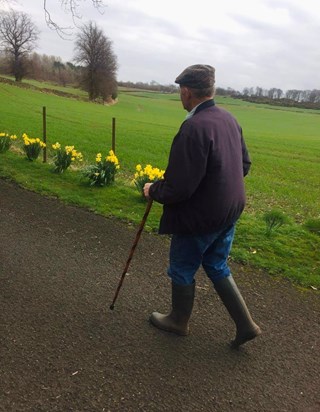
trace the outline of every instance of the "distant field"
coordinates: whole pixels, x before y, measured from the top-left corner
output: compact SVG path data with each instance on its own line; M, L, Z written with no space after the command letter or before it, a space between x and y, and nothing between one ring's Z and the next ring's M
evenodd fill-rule
M54 194L69 202L80 204L104 214L111 214L136 223L140 220L144 205L131 183L136 163L147 164L165 168L172 139L186 115L177 95L159 94L138 91L127 93L120 91L118 104L110 106L104 106L23 89L0 83L0 130L19 135L25 132L34 137L42 137L42 107L47 106L47 133L49 143L72 144L85 155L85 162L93 162L97 152L106 153L111 147L111 130L112 118L116 118L116 152L121 164L121 172L115 186L102 189L89 189L79 178L79 172L69 170L65 175L57 176L51 173L51 164L42 164L40 160L34 163L25 162L17 153L11 152L0 156L0 174L12 177L22 184L41 192ZM320 237L307 231L303 225L309 218L320 219L320 112L258 105L232 99L217 97L216 102L234 114L242 126L253 164L250 175L246 179L248 202L247 209L240 221L232 258L268 270L271 274L285 276L302 285L320 287ZM264 212L274 208L281 209L290 221L269 238L265 236ZM148 222L150 229L156 230L162 207L155 205Z

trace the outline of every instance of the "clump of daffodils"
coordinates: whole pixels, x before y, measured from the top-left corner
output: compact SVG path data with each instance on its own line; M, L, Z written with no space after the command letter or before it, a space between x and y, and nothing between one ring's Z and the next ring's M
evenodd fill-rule
M55 151L54 158L53 157L55 167L54 170L57 173L63 173L71 164L72 163L77 161L81 162L83 161L83 157L82 153L77 151L74 146L69 146L61 147L61 143L57 142L56 143L52 145L52 149Z
M155 167L153 167L149 164L144 167L144 168L139 164L137 165L136 166L136 171L134 175L134 179L133 181L138 191L143 195L143 189L145 184L149 182L152 183L159 180L163 179L164 173L165 171Z
M33 138L29 137L25 132L22 136L23 142L23 149L28 159L28 160L32 161L37 159L40 153L41 149L42 149L47 146L46 145L45 143L38 138Z
M15 135L10 135L6 133L2 132L0 134L0 153L3 153L7 151L11 146L13 142L13 141L17 139L17 136Z
M115 181L115 176L117 172L120 168L120 165L118 159L113 150L110 150L107 156L103 158L101 153L97 153L96 158L95 164L89 166L84 170L83 175L90 180L90 186L105 186L109 185Z

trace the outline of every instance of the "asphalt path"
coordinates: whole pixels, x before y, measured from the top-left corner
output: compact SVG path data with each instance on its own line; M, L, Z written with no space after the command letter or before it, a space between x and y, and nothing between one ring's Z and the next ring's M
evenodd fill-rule
M249 267L231 263L233 274L263 335L246 345L239 351L231 350L228 343L236 332L227 312L202 271L197 274L196 296L189 337L180 337L155 329L147 320L153 310L166 311L170 306L170 283L166 275L169 238L143 232L113 312L109 308L138 227L114 219L106 218L76 207L68 206L53 198L46 198L0 178L0 411L7 412L129 411L172 411L195 412L199 411L320 412L320 294L313 291L302 291L285 281Z

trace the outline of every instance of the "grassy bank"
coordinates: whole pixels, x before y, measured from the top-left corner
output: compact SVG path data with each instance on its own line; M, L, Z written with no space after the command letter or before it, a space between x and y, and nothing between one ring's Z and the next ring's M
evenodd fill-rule
M24 186L45 194L55 195L66 202L81 205L104 215L113 216L135 223L140 221L145 205L132 183L135 164L142 163L165 168L172 139L185 117L178 96L137 92L120 92L118 104L106 106L55 96L0 83L0 131L21 135L24 131L34 137L42 137L42 106L47 107L47 133L49 145L58 141L62 144L74 145L82 152L87 163L93 163L97 152L107 153L111 146L111 130L112 118L116 118L116 152L121 164L121 170L114 186L100 189L88 187L87 183L80 178L81 170L69 170L63 175L54 175L50 161L44 165L39 158L36 162L29 162L15 149L0 156L0 175L12 178ZM308 219L319 219L320 189L319 185L320 169L320 115L316 112L292 109L264 107L237 100L217 97L217 102L235 115L242 126L253 163L252 170L246 181L248 205L239 223L231 258L266 269L271 274L284 276L301 285L320 288L320 237L304 228ZM281 210L287 219L287 223L269 236L266 235L265 213L276 208ZM148 220L148 228L156 231L162 207L155 205Z

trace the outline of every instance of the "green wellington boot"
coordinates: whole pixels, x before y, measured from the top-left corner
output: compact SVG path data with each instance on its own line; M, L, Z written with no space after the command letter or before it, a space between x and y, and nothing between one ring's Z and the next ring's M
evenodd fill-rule
M189 328L188 323L192 312L195 293L195 281L190 285L177 285L172 282L172 308L171 312L167 315L162 314L157 312L153 312L150 317L150 322L156 327L163 330L185 336L189 334Z
M237 332L236 333L236 337L231 343L231 347L235 349L239 349L239 346L255 338L261 334L261 329L252 319L248 309L244 300L232 276L227 277L222 279L214 284L215 289L236 325Z

